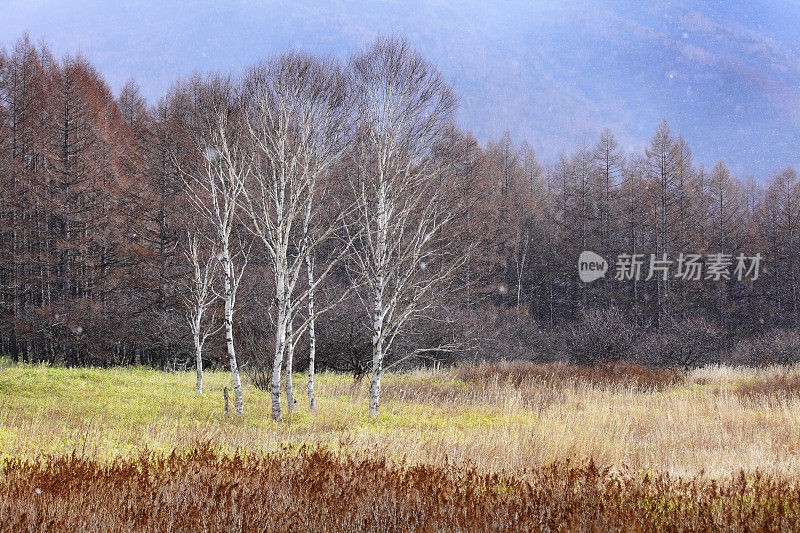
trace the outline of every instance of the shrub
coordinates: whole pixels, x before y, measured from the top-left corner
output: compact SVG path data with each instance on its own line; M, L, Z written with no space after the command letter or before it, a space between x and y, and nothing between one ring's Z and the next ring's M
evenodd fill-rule
M637 343L633 353L634 358L642 364L687 368L710 362L714 359L722 344L722 336L719 330L710 322L701 318L687 318L669 322L663 330L648 333Z
M735 363L751 365L768 365L772 364L787 365L800 361L800 333L794 330L777 328L740 341L733 348L729 354L730 360Z
M800 360L800 333L794 330L780 329L775 329L758 336L755 345L755 362L764 365L773 364L784 365L788 365L796 363Z
M616 308L612 307L607 309L597 309L589 311L585 314L581 323L567 327L564 337L565 348L571 362L582 364L593 364L619 360L628 356L637 334L637 326Z
M542 363L563 360L563 347L558 340L559 335L557 331L543 329L533 320L523 313L517 313L512 309L499 308L489 309L479 309L462 308L454 316L456 338L460 340L465 347L458 354L459 360L474 363L485 361L524 360Z
M371 370L372 354L371 328L366 314L357 299L353 297L340 304L334 311L325 314L317 320L316 328L317 332L316 363L317 370L329 370L345 373L352 373L356 381L360 381Z
M264 318L248 320L240 324L236 331L237 355L240 370L255 388L269 392L271 383L272 364L274 351L274 338L269 321Z
M761 379L753 379L745 381L735 390L737 394L747 397L754 397L765 399L780 397L787 397L796 396L800 391L800 376L797 372L787 371L768 373Z
M263 391L271 391L272 367L272 362L265 358L254 358L248 360L241 366L241 370L252 385L256 388Z

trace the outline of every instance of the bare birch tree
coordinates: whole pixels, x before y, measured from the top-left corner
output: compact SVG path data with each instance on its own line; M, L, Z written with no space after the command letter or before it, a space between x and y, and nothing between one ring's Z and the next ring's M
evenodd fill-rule
M369 51L351 61L355 98L358 141L354 156L358 167L358 175L353 181L362 234L353 247L355 263L364 276L369 297L365 303L372 317L372 369L369 408L370 415L378 415L382 375L386 369L384 359L396 336L410 320L430 308L457 265L444 251L442 232L454 215L443 208L448 204L441 198L444 164L431 154L435 144L452 122L456 101L451 90L437 71L402 41L380 40Z
M197 231L189 235L187 247L185 254L191 265L193 276L184 295L184 300L187 310L187 318L192 334L195 353L197 382L196 391L198 395L203 393L203 367L202 356L205 343L209 337L220 330L216 326L213 313L211 308L218 298L218 294L213 290L219 268L215 250L212 245L208 253L203 254L202 249L201 238Z
M199 214L214 227L217 256L222 265L225 337L234 391L235 409L238 414L243 413L242 388L234 344L233 323L237 292L248 260L247 250L242 245L235 250L234 228L238 223L238 207L244 191L245 182L250 170L249 159L243 156L243 148L237 138L237 129L231 118L230 88L211 85L197 89L208 93L203 96L207 111L199 119L199 132L195 143L202 156L198 171L188 173L182 171L187 184L189 198Z
M315 255L312 251L306 257L307 277L309 288L307 300L307 309L309 320L308 324L309 342L309 363L308 370L307 391L309 402L309 409L312 413L316 411L315 382L316 346L316 327L315 304L314 298L315 292L315 279L314 275L315 259ZM308 235L307 229L304 234Z
M315 316L314 310L297 325L293 321L310 294L329 273L336 261L331 261L316 277L303 279L304 269L316 248L336 231L337 224L322 225L319 215L319 179L339 158L345 146L349 130L345 80L335 64L306 55L288 54L256 67L250 74L246 83L248 129L255 159L251 185L245 190L246 208L251 222L250 229L264 245L274 278L275 290L275 341L271 385L272 416L276 421L282 418L280 395L282 365L286 362L287 377L285 385L289 398L288 411L294 407L291 389L291 368L294 344Z

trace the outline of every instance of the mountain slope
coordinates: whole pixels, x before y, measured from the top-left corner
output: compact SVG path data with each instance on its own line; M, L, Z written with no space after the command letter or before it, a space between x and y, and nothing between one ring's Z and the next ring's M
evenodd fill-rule
M698 160L708 165L723 157L737 173L755 172L759 178L787 164L800 166L797 144L800 134L800 8L763 0L745 3L654 0L645 4L618 0L545 2L495 2L489 7L478 1L347 2L343 1L295 3L256 1L189 3L144 2L115 7L100 1L73 8L60 2L28 2L13 0L0 24L0 41L9 46L26 28L34 39L45 38L59 54L80 49L105 73L115 90L133 75L152 103L176 77L211 69L238 71L260 58L290 48L347 56L382 35L403 34L444 72L461 96L460 121L481 140L496 138L508 129L517 141L526 137L544 159L554 159L560 150L595 141L603 127L612 128L626 149L642 149L662 117L687 138Z

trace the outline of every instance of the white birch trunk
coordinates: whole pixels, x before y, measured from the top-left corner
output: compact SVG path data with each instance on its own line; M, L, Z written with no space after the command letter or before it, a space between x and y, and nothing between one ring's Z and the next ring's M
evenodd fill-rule
M275 282L275 349L270 387L272 416L276 422L282 418L281 393L281 373L285 363L287 374L284 381L289 412L293 411L292 368L294 347L298 337L309 324L305 320L295 332L293 320L298 314L302 300L309 294L299 289L303 266L314 245L333 234L333 227L322 227L316 220L316 179L341 156L346 146L344 140L349 130L349 117L338 68L325 62L292 56L281 57L270 63L265 70L255 69L246 89L252 107L246 113L247 133L252 141L253 172L252 189L244 188L247 211L252 224L250 229L264 243ZM296 242L297 224L303 222L303 239ZM327 267L318 277L322 278L331 270Z
M243 249L232 257L231 250L231 236L237 221L236 211L249 171L247 158L239 151L236 140L228 137L236 130L231 121L230 109L221 104L219 108L213 109L213 123L208 123L209 128L194 138L198 150L205 160L205 167L199 171L185 172L176 161L189 193L188 198L198 213L206 222L213 224L215 231L214 244L219 250L218 258L223 268L224 330L234 392L235 410L237 414L243 414L243 403L242 386L234 346L233 319L236 295L243 270L247 263L247 251ZM211 90L203 85L197 87L198 91ZM198 353L198 369L202 363ZM239 264L234 266L234 257Z
M225 273L224 288L224 317L226 342L233 383L234 393L235 410L237 414L243 414L243 402L241 382L235 353L233 331L233 284L235 283L233 271L233 266L229 252L226 248L223 253L224 269Z
M372 417L379 415L379 406L381 386L381 379L383 371L383 315L382 288L376 289L373 313L373 336L372 340L373 348L373 353L369 409L369 413ZM379 282L382 286L383 277L379 277Z
M381 387L381 380L383 372L382 366L383 356L383 347L381 341L373 347L373 369L371 377L369 412L370 416L374 417L379 414L379 407Z
M278 421L282 419L282 411L280 399L281 393L281 372L286 345L287 323L288 318L287 305L285 293L285 281L281 271L279 270L276 280L276 292L277 318L275 336L275 350L273 362L271 385L271 393L272 415L273 420Z
M203 376L202 353L202 346L199 333L195 333L194 337L196 360L196 377L197 381L196 388L196 393L201 396L203 392ZM199 330L199 323L198 325L198 332Z
M213 319L213 313L208 317L209 308L218 298L213 292L212 286L216 278L216 258L213 250L202 260L201 255L198 235L190 234L186 255L193 267L194 273L192 281L187 284L187 293L184 297L184 301L187 307L187 317L194 341L196 368L196 394L201 395L203 391L203 368L202 355L206 340L214 332Z
M306 258L308 278L310 290L308 296L308 310L309 322L308 326L309 332L309 356L308 379L308 388L309 408L312 413L316 411L316 406L314 390L315 366L316 339L315 330L314 299L314 291L313 286L314 282L313 263L313 258L310 253Z
M280 310L276 327L275 350L273 362L271 385L271 393L272 415L273 420L280 421L282 417L282 410L280 401L281 391L281 368L283 363L283 359L285 336L285 318L284 313Z
M288 322L285 355L285 378L284 376L285 393L287 401L287 413L290 417L293 413L295 402L293 391L293 377L292 373L293 367L294 342L292 337L293 333L293 328L292 319L290 318Z

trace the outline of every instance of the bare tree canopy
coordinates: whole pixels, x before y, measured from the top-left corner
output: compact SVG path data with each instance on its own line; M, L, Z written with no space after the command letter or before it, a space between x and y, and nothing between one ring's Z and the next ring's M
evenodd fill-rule
M310 266L316 248L336 231L337 223L325 222L319 213L321 200L320 179L337 161L348 144L350 129L345 79L335 63L300 54L289 54L270 61L253 69L245 82L247 128L252 154L253 173L244 195L250 229L263 245L271 268L275 290L275 331L271 389L273 418L279 420L282 415L280 399L281 371L285 359L287 404L290 413L294 404L291 379L294 342L314 317L313 307L309 307L310 315L298 328L295 319L316 286L323 281L336 261L330 261L327 268L312 279Z
M433 304L442 286L452 275L456 264L444 252L441 242L444 229L454 216L441 196L444 188L442 184L448 162L435 157L434 148L451 125L456 104L455 96L437 71L402 40L381 40L365 53L351 60L356 114L356 140L353 153L358 174L351 179L357 201L361 232L353 248L353 258L368 290L365 301L372 318L372 371L369 413L378 415L381 377L384 371L384 355L409 320L422 313Z

